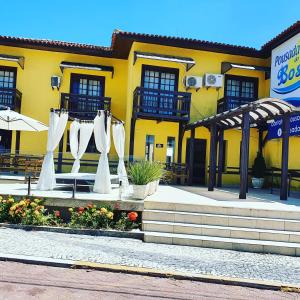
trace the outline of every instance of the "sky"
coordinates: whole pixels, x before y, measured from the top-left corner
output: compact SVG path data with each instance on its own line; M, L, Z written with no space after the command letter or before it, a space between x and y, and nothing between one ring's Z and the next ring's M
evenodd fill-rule
M106 46L110 46L113 29L120 29L126 31L192 38L258 48L295 22L300 19L300 1L256 0L141 0L14 0L6 1L2 0L0 8L0 35L60 40Z

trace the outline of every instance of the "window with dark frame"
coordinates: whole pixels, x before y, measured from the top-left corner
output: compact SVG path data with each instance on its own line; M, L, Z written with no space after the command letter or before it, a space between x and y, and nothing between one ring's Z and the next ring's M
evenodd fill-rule
M142 86L150 91L145 91L141 100L141 105L144 106L143 112L159 114L170 115L174 114L173 110L175 110L177 105L176 100L177 100L174 94L170 93L178 90L178 78L179 70L177 69L156 67L143 65L142 72ZM161 108L162 110L158 110Z
M174 162L175 156L175 137L167 137L167 141L166 156L166 164L169 165Z
M153 161L154 159L154 135L146 135L145 152L145 160L149 161Z
M14 101L14 95L15 91L14 90L16 86L16 68L4 67L0 67L0 104L6 106L12 106Z

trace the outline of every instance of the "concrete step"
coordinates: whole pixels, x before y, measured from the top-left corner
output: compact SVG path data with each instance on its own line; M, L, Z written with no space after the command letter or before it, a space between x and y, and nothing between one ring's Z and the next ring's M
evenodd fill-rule
M223 237L256 240L273 241L295 243L300 243L300 232L284 231L275 230L257 229L242 227L219 226L215 225L204 225L185 223L172 222L156 221L142 221L143 232L160 232L181 234L194 235L204 236Z
M295 211L291 208L283 210L281 209L273 209L249 208L240 206L238 207L222 205L223 206L217 205L202 204L186 203L162 202L147 200L144 203L144 210L161 210L172 211L191 212L195 213L218 214L249 217L270 218L277 219L296 220L300 220L300 211Z
M187 212L167 210L155 210L145 209L143 213L143 221L158 221L173 222L193 224L206 225L212 225L247 228L264 229L272 230L287 231L300 232L300 220L294 220L278 218L251 217L236 215L231 215L212 213Z
M294 256L300 256L300 243L291 243L272 241L267 241L244 239L233 238L223 237L216 237L197 235L192 235L172 233L152 232L144 232L144 242L170 244L191 246L212 248L233 250L242 251L262 253L268 253L285 255Z

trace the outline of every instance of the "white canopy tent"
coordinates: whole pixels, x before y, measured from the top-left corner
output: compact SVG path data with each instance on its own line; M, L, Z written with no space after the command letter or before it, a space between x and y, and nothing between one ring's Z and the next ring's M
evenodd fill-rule
M54 151L58 145L60 141L66 127L68 119L68 112L64 111L57 112L57 111L51 109L50 116L48 135L47 148L47 152L44 159L39 179L37 185L37 190L53 190L56 185L55 173L54 158Z
M114 144L117 153L119 158L117 173L118 173L119 180L125 188L129 186L127 174L124 161L125 140L125 130L123 124L124 123L115 123L117 124L113 124L112 128Z
M94 192L103 194L107 194L111 193L111 185L109 165L108 156L110 149L111 142L110 138L111 116L110 114L107 114L106 118L106 131L105 128L105 113L102 109L97 115L94 120L94 132L95 142L97 150L101 153L97 169L96 178L95 176Z
M80 160L85 152L87 148L88 144L93 132L94 126L94 122L90 121L80 121L76 119L71 123L70 128L70 147L71 153L75 160L72 168L71 173L78 173L80 168Z

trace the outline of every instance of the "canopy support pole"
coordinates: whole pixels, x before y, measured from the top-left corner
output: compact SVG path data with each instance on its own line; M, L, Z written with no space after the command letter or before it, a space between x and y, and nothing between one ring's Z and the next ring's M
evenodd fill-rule
M57 168L57 173L62 173L62 169L63 155L63 149L64 139L64 135L63 135L60 141L59 146L58 159L57 163L58 161Z
M178 151L177 158L177 163L180 164L181 164L182 160L182 145L184 133L184 125L181 121L179 124L178 137L178 143L177 147Z
M189 146L189 160L188 171L189 169L188 178L188 185L192 185L193 181L193 174L194 156L194 143L195 135L195 131L194 127L191 131L191 134Z
M216 175L216 130L217 132L216 124L214 123L212 123L210 129L210 155L209 174L209 178L208 191L212 191L214 190Z
M249 111L247 111L243 114L242 133L241 153L240 166L240 191L239 198L242 199L246 199L246 195L248 187L248 169L249 153L249 149L250 127L250 116Z
M224 158L224 129L220 129L219 131L218 142L218 165L217 182L217 187L222 187L222 174L224 166L223 164Z
M129 160L131 163L134 159L134 147L135 131L136 119L135 115L133 115L131 121L130 136L129 153Z
M290 121L290 114L286 114L283 116L282 135L282 151L281 172L281 177L280 196L280 200L287 200L288 196L288 170L289 150L289 141Z

